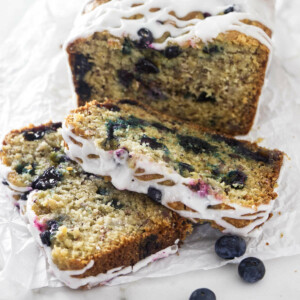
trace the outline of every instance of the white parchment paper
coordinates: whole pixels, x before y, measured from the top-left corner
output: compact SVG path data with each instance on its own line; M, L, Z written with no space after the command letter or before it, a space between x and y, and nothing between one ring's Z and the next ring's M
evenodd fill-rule
M255 141L262 138L261 145L271 148L278 148L288 154L280 178L278 192L279 196L275 203L274 216L263 226L263 230L259 237L247 239L248 247L246 255L252 255L265 259L300 254L300 203L298 193L300 169L300 22L297 12L300 7L298 0L282 1L277 3L274 37L275 47L267 81L260 102L260 106L254 127L246 138ZM68 111L75 106L68 78L66 57L62 45L70 30L76 14L82 5L83 0L38 0L25 16L8 40L0 48L0 140L8 131L33 123L37 125L49 120L58 121L62 120ZM49 271L44 257L29 232L18 211L5 195L4 187L0 184L0 290L10 290L10 296L21 287L30 289L48 286L62 286ZM180 250L180 254L156 262L134 274L117 278L108 284L117 284L136 280L147 277L159 277L177 274L194 270L220 267L229 262L218 258L214 253L214 243L220 233L205 225L198 226Z

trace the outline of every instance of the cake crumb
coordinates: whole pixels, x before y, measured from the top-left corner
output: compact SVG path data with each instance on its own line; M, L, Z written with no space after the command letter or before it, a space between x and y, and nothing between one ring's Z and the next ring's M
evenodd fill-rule
M281 212L278 212L278 215L281 215Z
M280 238L283 238L284 234L282 232L280 235Z
M266 245L269 246L269 244L270 243L266 242Z

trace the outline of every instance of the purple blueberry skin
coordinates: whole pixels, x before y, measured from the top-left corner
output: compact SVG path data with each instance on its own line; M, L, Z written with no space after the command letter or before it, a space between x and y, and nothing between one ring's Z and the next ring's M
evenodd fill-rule
M260 280L264 277L265 273L265 267L262 261L257 258L253 257L248 257L241 261L238 267L238 272L241 278L245 281L249 283L254 283Z
M217 240L215 244L215 251L218 256L224 259L232 259L236 257L239 257L245 254L246 248L246 243L244 239L238 236L232 235L224 235Z
M213 293L210 289L204 288L200 288L202 289L198 289L193 292L190 297L189 300L216 300L216 295L215 297L214 291Z

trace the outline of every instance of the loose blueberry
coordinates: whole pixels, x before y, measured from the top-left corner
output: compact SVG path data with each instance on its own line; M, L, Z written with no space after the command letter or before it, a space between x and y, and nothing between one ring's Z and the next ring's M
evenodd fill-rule
M205 288L200 288L202 289L198 289L193 292L190 297L189 300L216 300L216 297L214 293L209 289Z
M158 68L154 63L147 59L143 58L141 58L136 64L136 71L140 73L144 73L148 74L152 73L155 74L159 73L159 69Z
M216 241L215 246L215 251L218 256L224 259L234 259L232 258L243 256L246 250L246 243L244 239L238 236L230 235L226 235L221 237Z
M54 167L50 167L32 183L32 188L35 189L42 190L46 190L55 187L57 184L62 178L62 174L55 169Z
M168 46L170 47L166 47L164 51L164 54L166 58L170 59L178 57L182 52L180 48L177 46Z
M225 10L224 13L224 14L228 14L229 13L234 12L235 8L234 10L234 6L231 6Z
M141 48L148 48L150 46L153 41L153 37L152 33L149 29L145 28L141 28L138 32L138 37L139 35L140 39L137 44L138 47Z
M134 79L134 75L130 72L122 69L117 71L118 78L120 83L127 88L129 88L132 83L133 79Z
M215 152L217 148L214 146L213 146L207 142L199 138L190 136L186 136L178 135L179 144L187 151L192 151L196 154L204 153L208 153Z
M236 170L228 172L224 177L223 176L222 182L225 182L226 185L230 185L232 188L237 189L243 189L245 185L245 183L247 179L247 175L241 171L237 170Z
M83 80L86 73L92 68L93 64L89 62L88 57L87 57L82 54L77 54L75 55L74 64L74 71L75 77L77 81Z
M202 92L199 96L196 101L199 102L212 102L212 103L216 102L216 101L215 97L211 96L208 96L206 92Z
M148 189L147 195L153 200L160 203L162 198L162 192L159 190L155 188L150 186Z
M48 230L45 231L41 233L40 232L40 236L42 243L46 245L47 246L51 246L51 239L50 241L51 236L51 232Z
M241 278L245 281L249 283L254 283L260 280L264 277L265 273L265 267L262 261L257 258L253 257L248 257L241 261L238 268L238 272Z
M89 85L85 82L82 80L81 80L76 83L76 92L82 100L87 101L90 99L91 95L91 89Z

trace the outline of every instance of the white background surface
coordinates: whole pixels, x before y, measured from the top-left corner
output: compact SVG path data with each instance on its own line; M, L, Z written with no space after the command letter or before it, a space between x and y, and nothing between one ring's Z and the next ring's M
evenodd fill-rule
M237 272L237 265L229 265L218 269L207 271L197 271L171 277L158 279L146 279L138 281L134 283L111 287L96 288L90 291L72 291L67 288L47 288L26 292L20 289L20 291L18 299L50 299L55 297L55 299L88 299L136 300L141 299L145 300L160 299L172 300L188 299L193 290L197 288L206 287L212 289L217 296L217 300L272 300L282 299L291 300L300 300L300 255L287 258L282 258L265 262L266 268L266 277L259 283L252 285L245 284L239 278ZM37 0L0 0L1 7L0 14L0 37L1 41L8 36L14 25L18 23L20 19L30 5ZM0 299L10 299L4 297L0 291ZM287 35L288 40L288 33L282 32Z

